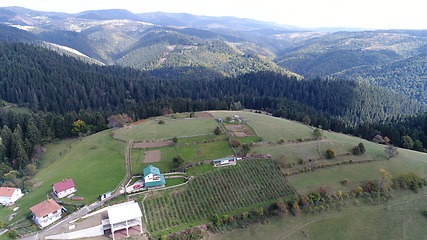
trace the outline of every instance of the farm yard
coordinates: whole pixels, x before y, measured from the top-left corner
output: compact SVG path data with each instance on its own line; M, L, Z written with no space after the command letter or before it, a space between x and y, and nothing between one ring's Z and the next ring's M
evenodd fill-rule
M237 213L245 210L249 210L255 207L270 204L280 198L291 198L296 197L296 192L272 161L268 160L250 160L239 162L237 166L219 168L198 176L184 187L180 189L173 189L162 192L149 193L143 204L147 213L148 230L153 233L159 233L176 226L183 225L201 220L207 222L214 214Z

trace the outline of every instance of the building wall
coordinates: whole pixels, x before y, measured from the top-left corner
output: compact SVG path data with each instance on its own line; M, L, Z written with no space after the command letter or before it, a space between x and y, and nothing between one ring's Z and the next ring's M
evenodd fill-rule
M56 195L59 197L57 198L62 198L68 195L77 191L75 187L74 187L72 188L71 188L61 192L57 192Z
M152 173L148 174L144 179L145 182L155 182L160 180L160 176L156 175Z
M33 214L33 219L36 224L39 225L40 228L43 228L49 225L57 220L61 218L61 209L60 209L55 212L49 214L40 218L34 215Z
M7 205L11 203L12 201L11 202L11 197L0 196L0 203L4 205Z

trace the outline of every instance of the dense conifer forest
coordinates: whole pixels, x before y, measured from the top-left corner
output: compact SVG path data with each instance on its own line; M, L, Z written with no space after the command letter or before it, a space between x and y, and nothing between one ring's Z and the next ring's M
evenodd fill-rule
M107 118L112 115L126 113L134 120L142 119L171 112L188 112L206 110L247 108L267 111L276 116L307 122L314 126L359 135L368 139L373 138L377 134L387 135L393 144L404 146L402 136L410 136L413 141L418 141L416 147L418 151L427 145L427 117L425 113L402 119L396 115L413 114L426 111L426 106L399 94L391 93L380 88L350 81L316 79L308 80L273 72L249 73L235 77L226 77L215 75L205 78L201 77L204 69L198 67L193 70L199 77L192 78L187 68L184 74L174 79L169 75L180 71L152 72L145 72L129 68L88 64L71 57L61 55L53 51L27 44L2 42L0 46L0 99L31 109L33 113L16 113L5 108L0 110L1 136L3 140L1 156L5 170L7 166L20 171L29 163L37 163L38 154L42 151L40 145L53 140L101 131L107 128ZM84 121L84 126L79 125L79 120ZM412 124L403 124L404 120ZM161 78L168 74L168 79Z

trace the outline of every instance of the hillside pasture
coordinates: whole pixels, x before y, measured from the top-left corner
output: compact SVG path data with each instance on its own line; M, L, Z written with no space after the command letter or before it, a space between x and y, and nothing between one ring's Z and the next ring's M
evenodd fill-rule
M200 135L208 134L213 132L215 128L219 125L214 119L210 118L193 118L189 119L175 119L163 120L166 122L163 124L159 124L155 119L151 119L135 125L131 125L118 129L114 131L114 137L126 141L132 139L136 141L143 141L166 140L171 139L174 137L180 137Z
M248 122L255 130L258 135L263 139L263 142L277 142L282 138L286 140L295 140L299 138L314 138L313 129L303 124L285 119L257 113L246 111L209 111L215 118L225 118L229 116L237 115L249 121Z
M334 191L348 191L356 187L361 185L366 181L376 181L380 180L379 169L384 169L394 176L408 172L417 172L422 176L426 176L427 170L427 154L404 149L398 149L400 155L389 160L384 155L384 160L380 161L366 163L352 164L347 164L320 169L313 172L310 172L288 177L289 180L293 186L297 189L300 194L306 194L312 191L318 190L318 186L324 186L329 185L333 187ZM344 179L349 179L349 184L345 186L339 182ZM384 145L378 145L379 149L384 149ZM362 158L364 155L358 157Z
M348 240L382 239L398 240L405 239L424 239L427 234L427 228L425 228L426 218L420 213L427 208L427 203L425 200L427 193L425 189L419 193L415 193L407 191L400 191L396 192L397 197L389 202L381 205L368 205L364 204L357 206L353 204L347 205L340 212L334 209L322 213L302 214L298 217L292 216L276 217L271 219L270 224L257 224L248 228L240 229L236 229L235 231L218 234L208 238L212 240L244 240L248 239L259 240L264 240L268 235L268 239L274 240L291 239L298 240L308 239L321 240L326 239L333 240L350 239Z
M79 201L78 203L90 204L96 200L99 194L114 190L118 185L125 175L124 153L125 145L123 142L117 141L111 138L111 130L107 130L84 138L80 140L76 138L52 143L46 146L47 151L42 160L41 167L32 180L36 183L42 183L39 187L25 195L22 199L15 204L16 207L20 207L16 220L24 217L30 212L29 207L46 200L52 190L52 184L59 182L65 179L72 178L76 186L75 196L84 197L84 201ZM63 201L74 202L64 197Z

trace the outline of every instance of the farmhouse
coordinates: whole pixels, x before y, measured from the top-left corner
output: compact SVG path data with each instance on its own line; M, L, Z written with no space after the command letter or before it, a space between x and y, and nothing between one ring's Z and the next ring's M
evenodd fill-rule
M59 199L64 197L68 195L77 191L75 187L75 185L72 179L69 179L53 184L53 191L51 194L55 199Z
M157 187L162 187L166 185L165 177L161 174L159 168L158 168L151 165L143 169L143 173L145 185L146 188Z
M231 165L236 165L237 159L238 158L232 157L230 158L226 158L213 160L212 162L214 165L214 167L217 167Z
M41 228L43 228L61 218L61 209L63 208L52 199L48 199L48 200L42 202L30 208L32 212L34 222Z
M107 211L108 218L101 221L105 231L106 230L111 230L112 237L114 240L116 236L124 233L124 229L125 231L126 237L129 237L130 233L135 233L135 226L140 226L137 230L138 234L142 233L142 221L141 219L142 215L141 210L137 202L127 202L125 203L119 204L109 207Z
M10 205L14 204L17 200L23 196L21 189L16 188L4 187L0 187L0 204L5 205Z

